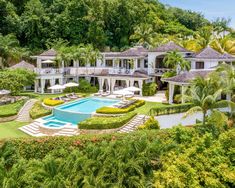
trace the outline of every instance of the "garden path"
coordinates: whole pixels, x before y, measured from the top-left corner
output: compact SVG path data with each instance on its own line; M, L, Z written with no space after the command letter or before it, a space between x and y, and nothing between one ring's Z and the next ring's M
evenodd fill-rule
M31 121L30 115L29 111L30 113L30 110L33 106L37 100L35 99L31 99L27 101L21 109L19 113L18 112L18 116L16 120L16 121L23 122L27 122Z

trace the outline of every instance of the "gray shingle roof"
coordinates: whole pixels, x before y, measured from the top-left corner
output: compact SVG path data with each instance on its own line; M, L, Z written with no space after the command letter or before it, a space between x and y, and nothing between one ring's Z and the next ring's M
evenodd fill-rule
M54 49L50 49L50 50L45 51L38 56L56 56L57 54L57 53Z
M12 66L9 68L14 69L21 68L30 70L34 70L35 66L27 62L23 61L19 62L19 63Z
M190 52L190 51L178 45L172 41L169 42L158 47L151 50L149 51L152 52L167 52L171 51L186 52Z
M105 56L108 57L143 57L147 56L148 52L148 50L141 46L135 46L135 47L128 49L122 52L114 52L106 53Z
M235 59L232 55L225 53L226 54L222 54L215 50L209 46L205 48L204 49L197 53L192 56L193 58L202 59Z
M191 81L195 78L199 76L205 78L208 74L212 72L214 70L195 70L197 71L193 71L185 72L181 74L170 78L165 78L161 80L168 82L184 83L190 83L190 81Z

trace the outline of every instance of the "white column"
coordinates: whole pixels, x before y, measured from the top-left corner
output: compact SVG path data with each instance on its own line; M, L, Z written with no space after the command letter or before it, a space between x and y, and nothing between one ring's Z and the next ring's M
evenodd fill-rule
M138 67L138 59L134 59L134 69L137 69Z
M59 84L62 85L63 85L63 78L59 78Z
M34 90L35 94L38 90L38 87L39 81L36 79L34 83L35 83Z
M140 89L141 89L140 94L141 97L142 95L142 90L143 84L143 80L138 80L138 84Z
M169 84L169 104L173 104L174 88L174 84L170 83Z
M41 79L41 93L43 94L44 93L45 81L44 79Z
M111 78L109 78L108 80L107 78L108 88L109 92L111 92Z
M116 81L115 77L114 79L113 77L111 80L111 93L113 93Z
M50 85L53 86L55 85L55 79L53 78L48 81L50 81ZM54 90L52 90L52 93L54 93Z
M103 79L99 77L98 76L99 88L100 91L103 90Z
M134 80L132 79L130 79L130 86L129 84L130 87L134 86Z

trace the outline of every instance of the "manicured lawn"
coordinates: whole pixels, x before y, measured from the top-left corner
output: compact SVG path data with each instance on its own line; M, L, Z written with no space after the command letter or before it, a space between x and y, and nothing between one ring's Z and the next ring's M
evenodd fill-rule
M7 117L11 116L16 115L23 105L24 105L25 101L21 100L23 101L20 101L10 104L0 106L0 117Z
M26 134L19 130L17 129L20 127L28 124L30 123L24 122L20 122L12 121L10 122L0 123L0 139L9 138L25 137L29 137L30 136Z
M145 105L142 106L136 109L135 112L138 112L136 113L141 114L148 115L149 112L151 108L156 107L160 107L169 106L168 104L164 104L155 102L150 102L146 101Z

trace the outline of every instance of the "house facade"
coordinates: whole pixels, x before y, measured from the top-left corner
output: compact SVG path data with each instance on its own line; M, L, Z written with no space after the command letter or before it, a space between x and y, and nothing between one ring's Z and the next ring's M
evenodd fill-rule
M62 62L61 66L56 66L55 61L57 55L55 50L51 49L37 56L33 57L37 59L37 65L34 71L38 74L35 84L35 92L40 93L48 93L52 92L48 88L56 84L64 84L71 81L79 82L80 79L85 79L94 85L99 85L99 90L112 92L119 89L132 86L142 89L144 83L155 82L157 83L159 90L165 89L168 82L171 86L175 84L174 81L168 80L162 80L161 78L164 73L171 70L164 66L163 60L168 51L177 51L182 54L183 57L191 62L191 71L200 71L212 69L222 62L230 62L235 61L233 57L228 54L221 54L210 48L209 47L197 54L189 51L178 45L173 42L168 43L151 50L146 49L141 46L136 46L122 52L106 52L102 53L103 58L97 61L95 65L88 64L84 66L77 61L73 61L65 66ZM142 95L142 91L138 94Z

